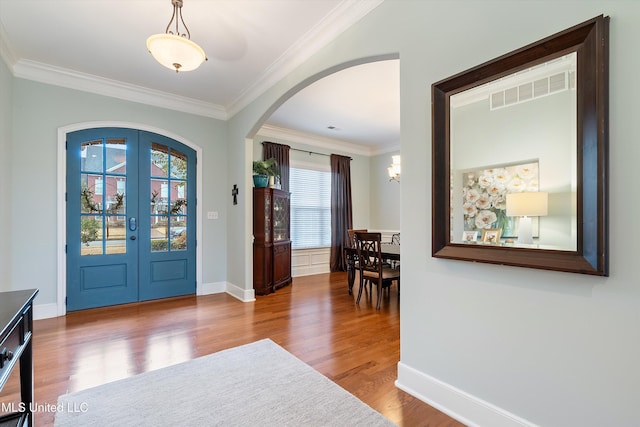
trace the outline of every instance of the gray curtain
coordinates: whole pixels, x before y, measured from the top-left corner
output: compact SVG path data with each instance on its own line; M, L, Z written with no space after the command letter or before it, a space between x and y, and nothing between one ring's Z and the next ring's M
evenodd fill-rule
M290 146L266 141L263 141L263 160L266 160L270 158L275 158L277 163L280 174L280 179L281 189L288 192L289 190L289 173L290 163L289 158Z
M348 230L352 228L352 202L350 168L350 158L343 156L333 154L330 156L331 170L331 238L330 269L332 272L339 271L346 271L346 262L344 252L344 248L349 245Z

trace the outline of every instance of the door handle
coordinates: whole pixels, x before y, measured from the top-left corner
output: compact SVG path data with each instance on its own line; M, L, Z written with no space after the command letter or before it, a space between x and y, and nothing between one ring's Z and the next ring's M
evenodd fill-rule
M129 220L129 227L130 231L136 231L137 227L137 221L135 217L131 217Z

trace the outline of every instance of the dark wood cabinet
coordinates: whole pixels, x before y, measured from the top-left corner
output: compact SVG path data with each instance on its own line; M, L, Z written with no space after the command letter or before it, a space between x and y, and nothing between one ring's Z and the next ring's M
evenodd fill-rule
M3 409L0 413L8 412L10 413L0 416L0 426L12 426L29 427L33 426L33 363L32 342L33 320L33 301L38 293L37 289L4 292L0 292L0 392L9 378L17 364L20 377L20 402L3 402Z
M291 251L290 228L290 193L281 190L269 188L254 188L253 199L253 286L257 295L266 295L278 289L291 283Z

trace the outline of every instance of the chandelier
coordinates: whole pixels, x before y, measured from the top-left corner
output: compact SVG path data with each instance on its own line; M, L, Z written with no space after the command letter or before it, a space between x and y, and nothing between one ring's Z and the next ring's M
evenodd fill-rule
M401 159L400 155L393 155L392 157L392 161L391 165L387 168L390 179L390 181L395 181L399 183L400 182L401 166Z
M180 71L189 71L197 69L207 58L202 48L197 44L190 40L190 33L183 19L181 11L183 4L183 0L172 0L173 12L171 19L164 33L152 35L147 40L146 45L148 50L154 58L162 65L177 72ZM179 22L181 22L186 33L181 33L179 29ZM175 19L175 33L170 28Z

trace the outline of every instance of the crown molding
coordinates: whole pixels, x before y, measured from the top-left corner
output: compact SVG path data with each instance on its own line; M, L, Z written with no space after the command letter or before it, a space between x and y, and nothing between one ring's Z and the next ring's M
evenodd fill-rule
M370 157L376 155L370 147L331 138L324 137L295 130L269 125L263 125L256 134L265 137L276 138L295 143L302 144L326 150L344 152L349 154Z
M321 21L317 24L270 65L253 84L246 88L227 108L230 117L233 116L282 79L314 54L327 45L343 32L357 22L382 3L385 0L344 0Z
M252 102L344 31L382 3L385 0L344 0L328 15L292 46L263 72L256 82L243 91L238 98L226 107L139 86L25 59L16 60L7 41L6 33L0 27L0 55L16 77L139 103L222 120L227 120Z
M222 120L227 120L228 116L225 109L221 106L189 98L150 89L97 76L29 60L20 60L12 66L14 77L22 78L48 84L64 87L149 105Z
M384 148L380 148L373 151L373 155L381 155L391 153L396 153L400 152L400 144L401 143L397 142L392 145L385 146Z

